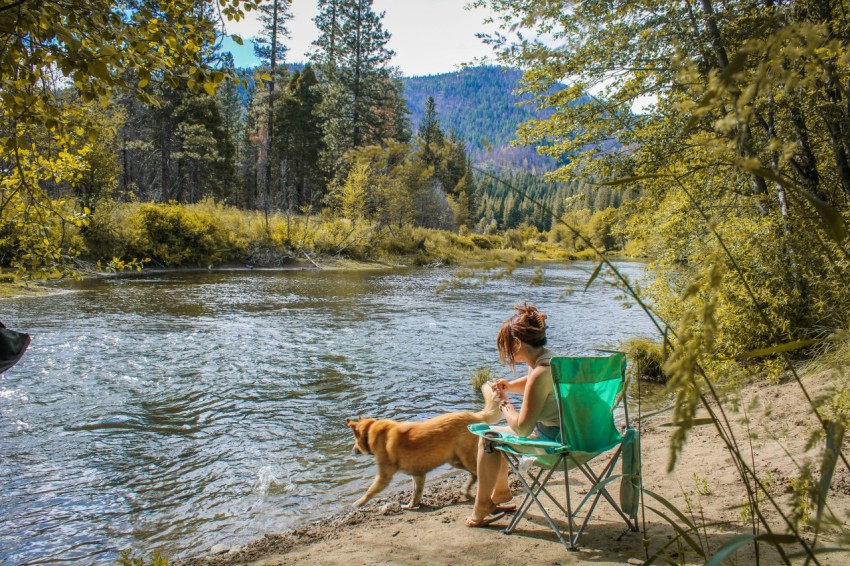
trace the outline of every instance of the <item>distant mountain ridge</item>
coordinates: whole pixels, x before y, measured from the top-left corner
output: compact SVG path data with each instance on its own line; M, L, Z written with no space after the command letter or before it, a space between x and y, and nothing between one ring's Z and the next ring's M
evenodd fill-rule
M514 94L523 73L518 70L492 66L465 67L456 72L435 75L403 78L405 99L411 112L411 123L414 134L423 118L425 105L429 95L434 98L441 127L447 135L453 130L464 140L475 164L497 168L507 167L526 170L551 170L557 164L553 158L539 155L534 147L511 147L510 143L515 137L517 126L530 119L543 116L530 104L519 104L523 100Z
M537 111L533 104L521 104L523 99L514 94L523 73L518 70L495 66L464 67L459 71L426 76L402 77L405 97L410 113L411 132L416 133L424 115L425 105L429 96L433 96L441 128L447 136L453 131L466 142L468 152L475 165L494 169L510 168L518 170L544 172L556 167L556 159L538 154L535 146L511 147L519 124L531 119L547 115ZM288 62L288 72L303 71L306 62Z

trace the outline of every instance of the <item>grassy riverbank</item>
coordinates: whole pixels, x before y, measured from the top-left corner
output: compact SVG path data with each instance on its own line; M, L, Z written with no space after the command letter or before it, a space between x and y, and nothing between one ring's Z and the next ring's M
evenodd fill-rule
M12 274L8 274L0 273L0 299L25 295L44 293L44 288L18 279Z
M462 227L456 231L383 223L365 218L345 218L329 213L310 216L237 209L208 199L195 204L102 202L84 226L66 225L56 237L68 242L68 255L78 258L70 268L100 267L107 270L134 268L140 265L152 267L205 267L234 264L262 267L282 267L304 261L310 263L319 258L340 258L358 261L412 265L447 264L475 261L513 261L522 258L565 260L593 255L588 245L563 226L544 232L531 225L504 231L488 229L473 230ZM612 221L602 222L588 215L582 217L580 228L586 229L590 240L598 249L615 252L622 249L623 240L613 235L617 230Z
M193 205L130 203L107 205L94 216L92 224L79 234L83 255L92 258L116 258L120 261L143 260L146 265L169 267L188 266L208 267L235 262L260 267L276 267L289 265L301 260L310 262L318 258L343 258L359 261L423 265L437 263L447 264L476 260L509 260L528 255L549 259L573 259L588 253L587 246L567 237L563 229L542 233L532 226L496 233L478 233L462 228L458 232L417 227L382 224L362 218L349 219L327 214L311 216L276 213L267 216L261 212L242 210L208 200Z
M544 233L532 225L504 231L484 230L480 232L463 227L456 231L380 223L363 218L348 219L328 213L316 215L265 214L260 211L243 210L207 199L194 205L103 202L86 225L67 224L53 238L68 242L66 257L54 266L45 266L29 274L38 279L93 275L143 269L339 268L350 269L379 266L478 264L497 266L542 261L566 261L591 258L596 254L587 243L607 252L622 254L623 240L612 235L618 228L587 217L580 228L589 235L586 242L562 225ZM15 282L10 272L0 286L5 286L4 295L17 294L4 283Z

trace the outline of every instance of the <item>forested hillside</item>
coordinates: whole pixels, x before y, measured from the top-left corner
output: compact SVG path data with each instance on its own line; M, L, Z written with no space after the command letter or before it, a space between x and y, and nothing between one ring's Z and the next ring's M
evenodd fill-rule
M424 115L426 101L433 96L442 126L448 132L455 131L459 137L466 142L471 156L476 164L497 169L508 167L542 172L553 168L557 163L553 157L539 155L534 147L511 147L509 143L516 138L517 127L526 120L549 114L536 112L534 104L522 104L523 100L528 101L529 97L520 97L515 92L522 73L518 70L492 66L465 67L456 72L437 75L403 78L404 95L411 113L411 121L418 125Z
M486 174L479 175L476 193L479 226L506 229L516 228L524 224L535 226L542 231L551 230L557 223L556 219L569 210L581 210L592 213L618 208L625 202L637 196L634 190L592 185L582 180L559 182L546 181L540 175L517 169L503 169L493 176Z

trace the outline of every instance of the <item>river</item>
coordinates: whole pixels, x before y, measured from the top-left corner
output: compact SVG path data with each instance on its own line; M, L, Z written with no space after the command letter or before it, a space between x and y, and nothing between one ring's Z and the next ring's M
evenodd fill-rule
M369 457L353 455L345 417L360 415L421 420L447 411L477 409L482 405L469 383L475 368L491 367L496 377L510 374L498 361L494 336L517 302L530 301L549 315L550 348L565 355L595 354L595 348L614 348L627 337L653 335L653 328L639 308L624 309L621 292L598 281L583 291L594 264L547 265L542 283L534 285L532 268L519 268L511 276L478 285L439 291L452 272L450 268L324 271L169 272L61 283L51 294L0 300L0 318L8 327L32 334L32 345L20 363L0 378L0 563L14 565L52 563L113 563L122 549L180 557L202 554L216 543L235 545L340 511L356 499L370 483L374 467ZM641 277L643 265L623 262L618 267L633 279ZM389 489L409 488L409 480L400 473Z

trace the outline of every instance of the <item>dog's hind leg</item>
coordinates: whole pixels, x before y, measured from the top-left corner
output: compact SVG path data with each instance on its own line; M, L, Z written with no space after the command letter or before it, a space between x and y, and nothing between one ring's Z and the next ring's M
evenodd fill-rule
M416 475L412 477L413 490L410 502L406 505L401 505L405 509L415 509L419 507L424 487L426 475Z
M470 499L474 498L474 494L472 488L477 480L477 474L470 472L470 476L464 484L463 488L463 492L466 497Z
M373 482L364 495L355 502L354 506L359 507L363 505L388 486L396 470L388 471L379 470L378 475L374 478Z

